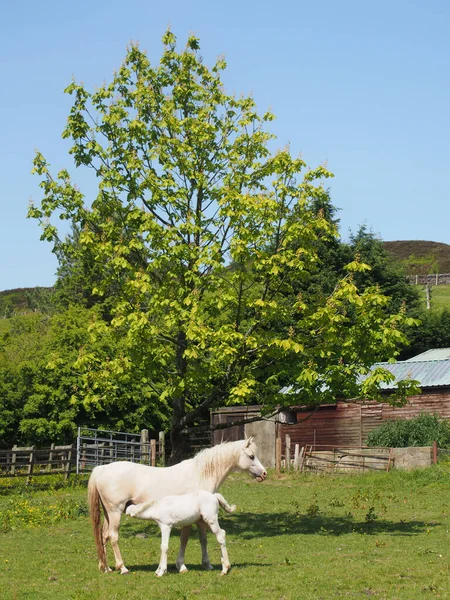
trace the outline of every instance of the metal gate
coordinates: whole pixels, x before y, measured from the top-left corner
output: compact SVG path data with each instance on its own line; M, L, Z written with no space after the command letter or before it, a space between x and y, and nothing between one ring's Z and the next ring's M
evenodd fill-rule
M148 439L148 434L144 442L140 433L129 433L86 428L78 428L76 459L76 470L77 474L85 471L90 470L96 466L120 460L127 460L149 465L151 464L151 446Z

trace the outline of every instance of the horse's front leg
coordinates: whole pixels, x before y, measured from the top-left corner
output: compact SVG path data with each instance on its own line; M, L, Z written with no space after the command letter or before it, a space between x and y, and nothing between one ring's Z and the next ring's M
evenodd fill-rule
M177 569L180 573L187 572L187 568L184 563L185 559L185 552L191 530L191 526L182 527L180 537L180 545L179 552L177 557L176 564Z
M197 524L199 533L199 537L201 546L202 554L202 567L207 570L213 570L213 567L210 561L207 549L207 524L203 521L199 521Z
M159 577L163 576L167 571L167 557L168 553L169 541L171 531L171 527L160 523L161 537L161 550L160 563L155 573Z

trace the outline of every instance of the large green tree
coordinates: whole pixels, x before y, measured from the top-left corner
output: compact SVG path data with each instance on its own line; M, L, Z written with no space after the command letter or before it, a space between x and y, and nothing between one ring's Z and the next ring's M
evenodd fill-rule
M112 320L90 323L91 342L106 334L120 337L120 351L106 361L87 345L82 348L76 366L85 374L79 402L106 404L109 387L130 373L137 362L146 374L145 381L171 410L172 461L182 458L186 432L211 408L227 403L242 403L255 398L269 411L286 400L279 392L281 384L290 380L298 391L291 400L312 404L342 395L357 397L376 394L381 381L390 375L380 372L362 381L360 377L375 361L393 356L404 339L400 328L406 317L403 312L387 315L384 309L389 300L374 287L359 291L353 273L366 271L369 267L354 260L329 294L309 302L307 295L292 292L298 281L307 282L318 269L320 240L336 238L336 227L320 207L329 197L321 182L332 175L323 166L309 170L302 158L293 158L288 148L272 153L268 150L273 136L267 129L272 113L258 114L253 98L227 95L220 78L226 62L221 58L209 69L199 54L199 40L191 35L184 50L177 51L175 36L169 30L163 37L164 50L159 64L153 66L136 44L131 46L113 80L92 93L73 80L66 91L75 98L63 136L73 141L71 152L76 166L92 168L98 179L97 196L85 199L65 169L54 178L44 157L37 152L33 170L42 177L43 200L30 208L30 216L38 219L43 227L42 237L60 246L54 215L70 220L80 230L78 251L93 257L101 275L91 293L109 296Z

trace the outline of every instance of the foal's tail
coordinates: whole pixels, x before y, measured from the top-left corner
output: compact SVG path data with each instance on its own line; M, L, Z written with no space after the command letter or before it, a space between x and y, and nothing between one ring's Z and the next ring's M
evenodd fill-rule
M101 513L100 509L101 501L96 482L97 474L96 468L94 468L89 479L88 486L88 503L90 515L98 557L102 565L106 565L106 553L102 538L101 523Z
M223 496L219 493L215 493L214 495L217 499L221 507L225 509L227 512L231 513L235 511L236 509L236 505L229 505L228 503Z

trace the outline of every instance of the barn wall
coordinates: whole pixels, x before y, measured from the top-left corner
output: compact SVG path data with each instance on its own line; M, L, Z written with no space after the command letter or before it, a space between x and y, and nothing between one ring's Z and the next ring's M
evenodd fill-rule
M213 431L213 445L219 444L223 441L234 441L248 437L254 437L258 450L258 456L262 464L266 467L275 467L275 441L276 427L275 420L271 420L262 420L218 430ZM211 422L213 427L220 424L224 424L251 419L257 417L261 414L259 406L237 407L225 407L211 412Z
M283 442L286 434L290 435L292 444L320 446L324 445L341 446L361 446L361 406L357 404L338 403L334 405L320 407L315 411L301 411L297 413L297 425L281 425L281 434Z
M279 424L279 434L282 440L282 455L285 453L285 435L290 435L292 448L296 443L302 446L311 445L318 449L322 446L345 447L360 447L364 445L369 432L387 420L400 418L409 419L423 412L436 413L445 418L450 418L450 387L435 389L427 389L422 394L411 397L405 407L393 407L386 403L368 402L358 404L339 402L335 405L321 406L315 411L298 410L297 415L297 423L293 425ZM260 421L249 424L213 431L213 445L224 441L242 439L246 436L254 436L258 445L261 462L268 467L273 467L275 463L275 448L276 426L274 421ZM228 407L211 412L211 425L223 424L251 418L260 414L260 406Z
M385 421L392 419L410 419L422 413L436 413L445 418L450 418L450 388L426 389L422 394L411 397L406 405L402 407L393 407L388 404L369 401L358 404L339 402L334 406L324 406L315 411L301 411L297 413L297 424L291 425L282 425L281 432L284 453L285 434L289 434L291 438L291 444L322 446L347 447L364 445L369 432L378 427Z
M368 433L388 420L397 419L410 419L423 413L435 413L444 418L450 419L450 388L441 388L436 390L432 389L425 390L421 395L411 396L407 404L401 407L395 407L391 406L387 403L380 403L370 402L361 406L362 420L362 435L363 443L366 438Z

